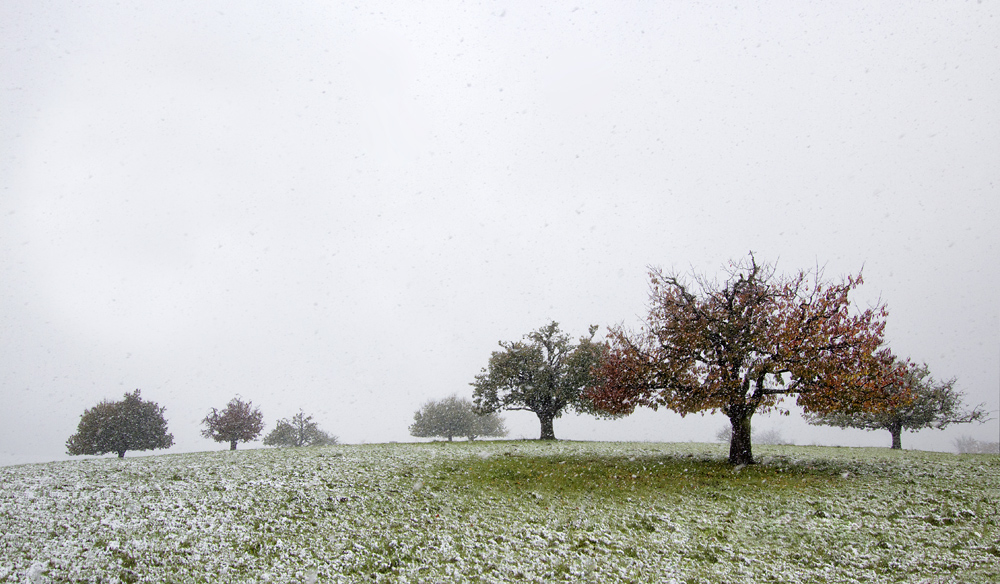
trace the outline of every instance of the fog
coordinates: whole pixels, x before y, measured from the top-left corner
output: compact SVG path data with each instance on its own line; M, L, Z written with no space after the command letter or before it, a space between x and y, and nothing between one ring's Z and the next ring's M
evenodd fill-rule
M995 2L895 4L778 2L759 7L610 2L461 4L172 2L131 5L11 0L0 6L0 464L60 460L84 409L135 389L164 407L177 452L227 448L201 437L199 420L237 394L261 407L268 429L301 409L346 443L408 441L413 412L429 399L471 394L470 384L497 347L554 320L576 337L591 324L635 326L646 313L649 266L713 275L751 251L786 274L819 266L831 280L864 270L858 306L888 305L887 342L898 355L927 363L936 379L955 377L969 404L1000 410L1000 331L996 226L1000 220L1000 16ZM555 421L556 436L576 440L713 441L723 416L680 416L660 410L611 421L568 415ZM889 433L810 427L795 415L754 418L756 428L777 430L796 443L889 446ZM903 434L903 448L950 450L959 435L997 442L1000 427L992 422ZM530 412L505 413L512 437L537 438L538 422Z

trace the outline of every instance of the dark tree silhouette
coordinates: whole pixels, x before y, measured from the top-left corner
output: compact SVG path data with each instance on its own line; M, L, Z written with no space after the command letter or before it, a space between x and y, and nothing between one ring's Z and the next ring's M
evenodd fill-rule
M591 384L591 369L599 360L603 345L592 342L598 326L590 327L589 336L581 338L578 344L571 343L569 336L560 332L558 323L553 322L525 336L526 342L499 342L503 350L492 352L488 366L473 382L475 408L478 413L485 414L505 410L524 410L534 412L538 417L541 428L540 439L555 439L553 420L561 415L567 407L580 412L589 412L589 402L581 398L584 388Z
M259 409L252 406L252 402L244 402L235 396L221 412L215 408L201 421L206 427L202 432L203 436L210 438L218 442L228 442L231 450L237 450L237 442L247 442L255 440L263 430L263 416Z
M126 450L139 451L154 449L168 448L173 445L173 435L167 433L167 425L163 415L165 409L152 402L142 401L138 388L132 393L126 393L123 400L115 402L106 400L86 410L82 416L76 433L67 440L67 453L71 455L99 455L111 452L117 453L119 458L124 458Z

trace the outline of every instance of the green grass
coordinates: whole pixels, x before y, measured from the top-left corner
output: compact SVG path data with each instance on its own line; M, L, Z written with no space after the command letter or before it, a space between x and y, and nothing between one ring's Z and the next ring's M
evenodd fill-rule
M635 496L662 497L692 491L712 492L748 489L781 490L802 490L821 486L830 487L841 478L842 469L789 464L751 465L736 470L724 460L716 458L706 459L664 454L604 456L586 455L526 455L505 453L485 459L474 459L461 465L443 464L438 467L438 480L446 476L466 487L514 492L529 489L541 492L580 496L593 494L598 484L603 495L609 497Z

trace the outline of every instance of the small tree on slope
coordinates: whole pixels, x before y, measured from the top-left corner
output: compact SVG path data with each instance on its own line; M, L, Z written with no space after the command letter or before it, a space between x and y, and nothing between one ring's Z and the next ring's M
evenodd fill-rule
M206 427L202 432L203 436L219 442L228 442L231 450L237 450L237 442L248 442L256 439L264 429L263 416L259 409L252 406L252 402L244 402L235 396L227 405L225 409L220 411L215 408L201 421Z
M789 278L776 276L773 266L759 264L751 253L748 259L733 264L723 284L695 274L693 286L675 274L652 270L649 312L645 329L634 333L619 327L609 333L610 344L596 375L597 383L586 392L596 409L611 415L628 415L637 407L667 407L681 414L722 411L729 419L732 427L729 457L730 464L752 464L751 419L754 413L775 410L785 396L796 395L798 405L811 412L869 411L887 407L890 396L886 389L896 372L890 367L891 353L882 347L885 311L882 305L852 315L849 293L863 282L860 275L835 284L822 281L822 274L801 272Z
M301 411L289 420L282 419L278 421L276 427L264 438L263 443L268 446L291 447L332 445L337 444L338 438L329 434L318 428L318 424L312 421L312 416L307 416Z
M428 401L414 415L414 422L409 428L410 435L417 437L445 437L451 442L455 436L463 436L473 440L477 437L492 436L500 437L506 435L507 431L502 420L494 413L480 415L475 412L470 400L453 395L440 401Z
M905 374L900 377L895 387L895 391L911 393L912 401L881 412L836 412L807 414L806 419L811 424L835 426L843 428L857 428L867 430L889 430L892 440L891 449L901 449L901 434L903 430L914 431L926 428L942 429L951 424L956 424L987 421L987 412L983 403L969 411L962 411L963 394L954 388L956 379L938 382L931 377L928 366L910 363L905 366Z
M114 402L106 400L86 410L82 416L76 433L67 440L67 453L71 455L99 455L111 452L117 453L119 458L123 458L127 450L140 451L153 449L168 448L173 445L173 435L167 433L167 425L163 415L165 409L152 402L142 401L139 389L130 394L126 393L122 401Z

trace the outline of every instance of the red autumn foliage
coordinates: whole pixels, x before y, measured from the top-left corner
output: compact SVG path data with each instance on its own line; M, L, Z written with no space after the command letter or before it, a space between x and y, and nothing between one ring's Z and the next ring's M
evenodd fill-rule
M734 464L753 464L749 422L755 412L767 412L779 406L785 396L796 395L796 403L808 412L873 411L887 408L906 397L887 390L897 372L890 351L882 345L887 310L883 304L860 312L852 309L848 294L863 282L860 274L837 283L823 282L821 272L800 272L791 277L776 276L773 266L759 264L751 253L747 260L733 264L726 281L720 284L695 275L693 285L657 269L651 270L650 308L645 327L636 333L618 327L610 330L609 346L596 370L598 383L588 389L587 396L597 410L612 415L628 415L638 406L653 408L665 407L682 414L723 411L733 425L730 460Z

